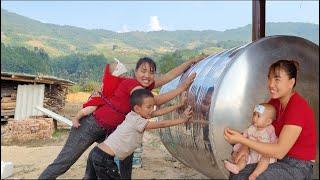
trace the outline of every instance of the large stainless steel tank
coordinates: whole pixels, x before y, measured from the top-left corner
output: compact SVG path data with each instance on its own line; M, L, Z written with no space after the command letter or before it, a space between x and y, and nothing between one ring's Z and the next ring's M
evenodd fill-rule
M234 48L208 57L204 60L192 67L183 74L169 83L162 87L160 93L163 93L175 88L192 72L196 72L197 76L189 89L189 97L188 104L192 106L194 110L194 115L193 122L189 124L180 125L160 130L160 136L163 143L169 152L180 161L188 166L193 168L207 176L213 178L226 178L230 175L224 168L222 160L229 158L231 151L231 145L224 140L223 131L226 126L240 130L244 130L250 123L254 105L268 100L267 79L268 68L275 61L281 59L290 59L298 60L300 64L296 89L299 92L306 98L312 107L316 115L317 126L318 128L319 112L319 46L303 38L291 36L270 36L240 47ZM176 118L180 112L175 111L160 118L160 120ZM176 98L169 103L175 103Z

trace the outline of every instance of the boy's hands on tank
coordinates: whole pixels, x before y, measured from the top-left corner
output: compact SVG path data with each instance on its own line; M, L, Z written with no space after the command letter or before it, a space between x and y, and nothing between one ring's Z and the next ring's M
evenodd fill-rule
M185 121L186 122L191 118L193 113L192 108L191 106L188 106L185 110L182 115L182 117Z
M179 108L177 110L180 115L183 111L184 111L188 101L188 95L187 91L183 91L180 95L180 102L177 104L179 104Z
M183 105L185 105L187 103L188 97L187 91L183 91L181 94L181 102L179 102Z
M183 90L187 90L189 87L193 82L196 76L196 74L194 71L192 74L185 79L181 85L183 89Z

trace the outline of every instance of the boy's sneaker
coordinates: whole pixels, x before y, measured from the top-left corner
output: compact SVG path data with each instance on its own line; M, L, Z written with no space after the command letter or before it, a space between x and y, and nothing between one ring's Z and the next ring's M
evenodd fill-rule
M133 158L132 167L135 168L142 168L142 162L141 157L138 158L136 157Z
M135 168L141 168L142 166L142 157L141 159L142 155L143 149L142 143L141 146L134 151L133 158L132 167Z

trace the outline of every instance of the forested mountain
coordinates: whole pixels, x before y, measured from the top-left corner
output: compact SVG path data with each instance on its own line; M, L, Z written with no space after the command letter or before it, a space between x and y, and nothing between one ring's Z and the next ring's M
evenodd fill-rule
M100 81L105 65L110 62L103 55L87 54L71 54L67 56L62 56L54 58L50 58L46 52L42 49L35 48L34 50L30 50L24 47L11 47L1 43L1 71L14 72L33 74L42 74L51 75L71 80L75 82L80 83L86 81Z
M200 50L212 47L220 47L226 49L246 43L251 41L251 25L224 31L217 31L211 30L201 31L181 30L173 31L133 32L121 33L105 30L89 30L82 28L67 26L63 26L44 23L1 9L1 41L7 45L15 46L38 47L43 48L51 56L67 55L73 53L94 53L103 54L107 57L111 58L116 56L129 62L143 56L147 55L152 56L174 51L180 49L196 49ZM266 28L266 35L284 34L289 35L295 35L304 37L316 43L319 43L319 26L315 24L303 23L267 23Z
M49 58L48 54L42 49L35 48L34 50L30 50L24 47L6 47L2 42L1 44L1 71L21 72L25 73L34 74L40 73L47 74L47 72L50 72L50 67L48 66Z

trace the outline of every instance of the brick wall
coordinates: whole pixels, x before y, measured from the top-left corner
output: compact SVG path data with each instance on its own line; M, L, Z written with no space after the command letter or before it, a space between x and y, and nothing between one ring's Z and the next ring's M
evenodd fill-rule
M13 141L25 142L30 140L45 139L51 138L54 131L53 119L51 118L46 118L40 117L42 118L31 118L24 120L18 121L14 120L8 121L9 122L5 125L1 125L1 142L3 143L7 143Z

